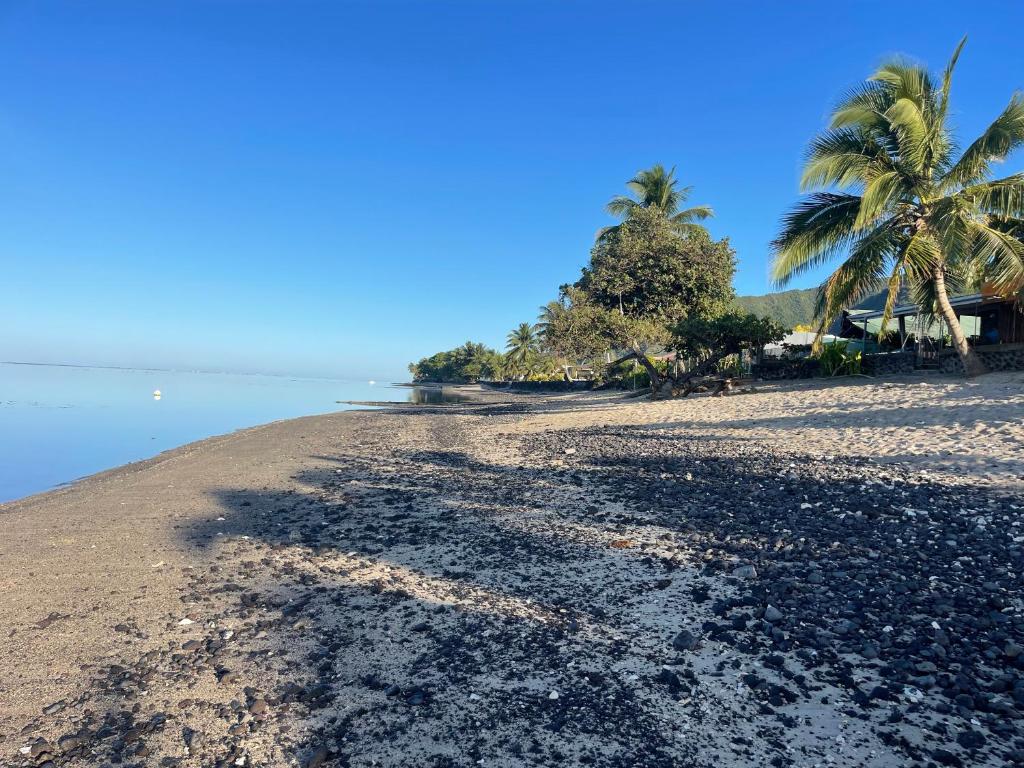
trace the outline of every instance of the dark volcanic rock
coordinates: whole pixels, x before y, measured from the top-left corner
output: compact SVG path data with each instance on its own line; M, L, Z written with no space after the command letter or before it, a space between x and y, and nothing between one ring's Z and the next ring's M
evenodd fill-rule
M701 643L701 638L688 630L684 629L677 633L672 642L673 648L678 651L687 651L694 650L700 647Z

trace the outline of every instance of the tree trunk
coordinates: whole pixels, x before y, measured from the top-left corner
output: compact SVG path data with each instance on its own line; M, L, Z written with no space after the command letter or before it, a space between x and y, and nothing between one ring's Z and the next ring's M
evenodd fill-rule
M633 353L635 358L646 371L650 379L652 391L656 393L660 389L663 382L661 375L657 369L645 354L634 351Z
M694 390L718 363L731 354L735 355L736 351L718 351L697 364L688 372L673 381L673 395L685 397L694 391Z
M966 376L972 377L988 372L984 364L968 343L956 314L949 301L944 278L944 269L938 265L933 272L937 301L942 315L949 327L953 345L959 357Z

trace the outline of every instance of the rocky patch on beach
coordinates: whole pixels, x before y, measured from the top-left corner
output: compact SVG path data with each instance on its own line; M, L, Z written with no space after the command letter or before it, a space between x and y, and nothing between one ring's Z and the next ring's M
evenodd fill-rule
M826 766L1004 765L1024 761L1024 642L1021 501L862 460L781 457L754 443L683 439L657 430L604 428L523 435L514 428L524 406L418 410L353 417L353 430L281 487L225 488L212 498L209 519L178 531L197 553L196 566L182 568L181 607L155 624L133 616L110 617L118 652L83 673L81 693L48 706L3 744L11 765L226 766Z
M642 538L644 529L665 528L704 576L734 585L733 595L709 601L713 616L702 624L699 636L757 660L769 674L751 673L742 677L754 696L770 705L811 701L839 709L845 716L869 722L878 738L920 764L970 765L1024 762L1024 590L1024 501L962 483L940 482L924 473L837 457L781 457L759 445L740 442L707 443L645 428L551 433L532 441L532 450L559 459L565 474L583 474L596 496L632 511L637 520L618 518ZM802 683L780 694L770 681L772 671Z

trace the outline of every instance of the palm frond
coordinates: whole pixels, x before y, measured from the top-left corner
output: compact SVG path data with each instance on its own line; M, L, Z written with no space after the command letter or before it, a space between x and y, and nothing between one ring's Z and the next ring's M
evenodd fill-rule
M850 89L835 107L830 124L831 129L856 128L867 131L884 126L885 122L884 114L893 103L892 93L882 83L868 82Z
M820 286L815 303L815 315L819 320L818 339L841 311L868 295L877 291L886 280L888 264L899 247L899 233L888 224L883 224L866 234L855 242L846 261Z
M959 159L945 175L943 182L948 189L977 183L991 175L991 162L1003 160L1010 153L1024 144L1024 94L1016 93L1011 99L1010 103L977 140L966 149Z
M894 205L901 197L904 187L905 178L898 171L887 171L870 179L865 187L856 219L854 223L855 230L863 230L873 225L885 214L891 212Z
M1007 177L966 187L958 193L952 197L966 200L973 204L980 211L997 217L1024 217L1024 173L1019 173Z
M844 187L862 183L870 173L894 168L893 160L879 143L867 132L854 128L844 128L823 132L812 141L806 156L805 165L800 184L802 191L832 185Z
M972 232L977 239L979 251L988 255L984 260L989 266L989 275L996 290L1013 294L1024 287L1024 244L1012 231L1008 231L973 220L969 225Z
M929 159L931 131L925 115L925 105L909 98L901 98L896 100L886 113L886 117L899 142L901 160L911 168L916 174L923 175L926 169L926 163Z
M633 209L639 206L638 202L628 197L622 196L616 196L610 200L606 206L606 209L610 214L623 217L628 216Z
M948 112L948 106L951 92L952 76L961 53L967 41L967 36L965 35L958 44L951 57L943 74L941 90L940 95L938 116L940 120L944 120Z
M908 99L917 103L921 103L930 98L935 89L929 73L924 67L901 58L894 58L881 66L868 80L882 85L890 92L893 102L903 99Z
M689 223L698 220L705 220L714 216L713 209L709 206L696 206L680 211L669 218L673 223Z
M616 196L606 205L606 209L610 214L623 218L628 218L639 208L656 208L672 221L678 232L683 235L704 231L701 227L694 231L692 222L713 216L713 212L709 206L696 206L680 211L680 205L689 198L693 187L679 187L675 175L675 167L668 170L660 164L655 164L650 168L639 171L626 185L635 197ZM605 227L598 231L596 238L597 243L605 240L615 232L618 227Z
M827 192L818 192L805 197L783 218L781 233L772 244L774 255L772 270L772 280L778 286L782 286L795 276L825 262L854 239L855 226L861 203L860 196Z
M911 298L914 303L919 309L920 314L927 318L933 318L938 314L937 309L937 295L936 286L934 280L930 279L924 281L912 283L910 287L910 292Z

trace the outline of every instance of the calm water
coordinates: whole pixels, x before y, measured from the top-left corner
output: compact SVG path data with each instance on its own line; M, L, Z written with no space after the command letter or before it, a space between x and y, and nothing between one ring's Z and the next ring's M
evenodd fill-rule
M416 390L358 381L219 374L0 364L0 503L45 490L98 471L148 457L187 442L275 420L359 407L339 404L338 400L408 401L420 396ZM154 399L153 391L160 390L161 398Z

